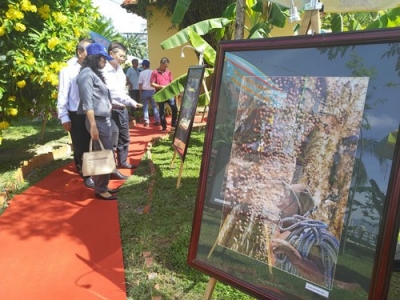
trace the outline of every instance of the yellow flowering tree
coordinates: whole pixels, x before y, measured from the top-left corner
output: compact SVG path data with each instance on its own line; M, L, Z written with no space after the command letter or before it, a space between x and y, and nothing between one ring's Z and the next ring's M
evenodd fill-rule
M58 72L74 54L75 47L80 38L88 36L89 29L100 16L97 9L93 7L91 0L0 0L0 138L2 129L6 129L13 117L24 115L34 115L41 112L47 112L54 110L57 96Z

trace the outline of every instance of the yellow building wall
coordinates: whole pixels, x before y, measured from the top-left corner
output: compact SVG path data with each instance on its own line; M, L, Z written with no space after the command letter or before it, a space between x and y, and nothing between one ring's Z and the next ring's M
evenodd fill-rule
M148 50L151 69L156 69L159 65L160 59L163 57L168 57L170 61L169 69L170 69L174 79L188 72L188 66L197 65L198 59L193 49L189 48L184 48L184 58L181 58L181 50L183 46L171 49L163 50L159 44L179 31L177 29L173 29L170 20L166 18L162 12L153 9L151 19L147 21L148 41Z
M294 35L294 30L293 30L296 24L297 23L290 23L287 19L286 26L283 28L274 27L271 32L271 36L273 37L292 36Z
M170 61L170 66L169 66L174 78L176 78L188 72L188 67L197 64L198 58L194 50L188 47L184 49L185 58L181 58L181 54L182 46L173 49L163 50L159 44L174 34L179 30L173 28L170 19L166 18L162 12L152 9L152 17L147 21L148 43L148 47L149 59L151 63L151 69L155 69L159 66L159 62L162 57L168 57ZM293 30L295 23L287 22L287 26L284 28L274 28L271 33L271 36L275 37L284 36L293 36Z

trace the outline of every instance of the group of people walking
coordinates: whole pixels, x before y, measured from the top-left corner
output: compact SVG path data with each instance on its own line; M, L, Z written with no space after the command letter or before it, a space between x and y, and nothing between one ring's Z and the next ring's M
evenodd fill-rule
M69 60L67 66L60 71L59 76L58 99L58 116L64 129L70 132L74 151L74 162L78 173L82 176L84 185L94 189L96 199L107 200L116 200L117 189L108 189L109 179L127 179L128 177L119 172L118 168L132 169L138 167L129 163L128 158L128 153L130 141L128 108L138 109L143 107L144 126L150 126L148 103L152 105L155 121L152 125L161 127L164 132L167 127L164 110L164 102L159 102L159 110L153 98L154 93L168 84L172 81L171 72L167 69L169 64L168 58L161 58L159 69L152 71L148 60L143 60L141 73L137 70L138 61L132 61L132 69L136 69L125 73L121 65L125 62L127 50L125 46L118 42L111 42L106 51L103 45L96 43L90 39L82 39L77 46L75 57ZM93 150L100 150L102 146L96 141L100 140L104 148L114 150L117 168L112 174L108 174L93 176L83 176L81 171L83 153L88 152L91 138L93 142ZM177 116L177 108L174 98L166 101L172 108L172 121L171 126L176 126ZM129 87L129 96L126 92L127 83Z
M134 59L131 61L132 65L127 71L126 75L129 88L129 93L133 99L135 96L142 101L143 107L143 116L144 126L149 126L150 124L148 105L150 102L152 107L155 121L154 126L161 126L163 131L166 131L167 125L165 114L165 103L168 103L172 111L172 119L171 126L176 128L177 116L177 106L174 98L169 99L164 102L158 102L159 109L153 97L154 93L166 86L173 80L171 71L168 68L170 62L167 57L163 57L160 61L160 64L158 68L154 70L150 70L150 62L146 59L142 61L142 70L140 71L138 67L139 66L138 59Z

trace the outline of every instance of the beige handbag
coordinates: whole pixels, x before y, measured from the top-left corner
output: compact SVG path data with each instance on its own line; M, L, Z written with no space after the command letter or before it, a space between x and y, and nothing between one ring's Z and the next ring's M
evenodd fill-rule
M89 146L89 152L84 152L82 159L83 160L82 165L82 172L83 176L89 176L98 175L109 174L113 173L116 168L116 165L113 152L112 150L105 150L103 145L99 138L98 142L100 143L101 150L93 151L92 144L93 140L91 138Z

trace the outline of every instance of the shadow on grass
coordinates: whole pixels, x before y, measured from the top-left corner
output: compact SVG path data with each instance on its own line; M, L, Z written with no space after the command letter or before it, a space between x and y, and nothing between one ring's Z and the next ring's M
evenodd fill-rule
M14 126L11 126L7 129L3 131L3 137L2 144L0 147L0 173L3 173L13 171L18 168L23 161L28 160L35 156L35 150L48 143L53 145L64 145L68 143L68 135L64 130L57 120L49 121L46 125L42 141L40 140L41 136L42 125L42 121L31 121L27 119L23 119Z

